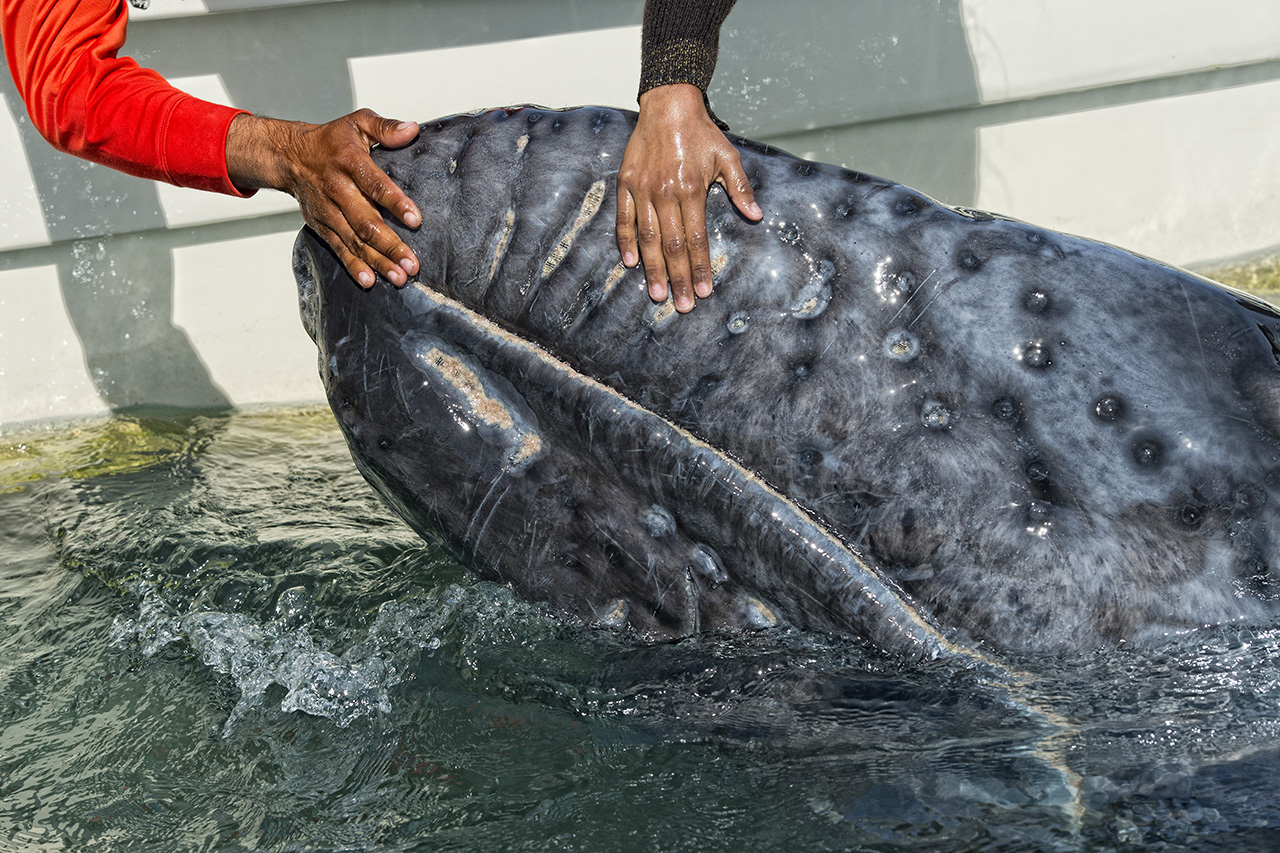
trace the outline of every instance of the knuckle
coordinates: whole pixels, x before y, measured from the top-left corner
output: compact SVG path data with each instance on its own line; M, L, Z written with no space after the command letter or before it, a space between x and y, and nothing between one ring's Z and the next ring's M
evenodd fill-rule
M662 243L664 253L667 257L672 258L679 257L685 253L685 243L679 234L671 234L664 239Z
M354 255L362 257L368 248L367 244L353 231L347 233L343 241L346 246Z
M378 227L377 223L370 219L366 219L359 222L356 227L354 233L356 238L365 244L369 244L375 241L379 235L381 229Z
M392 187L388 181L380 177L374 177L368 185L368 196L377 202L382 203L388 200L394 195Z
M344 267L350 269L363 266L363 264L359 257L350 251L348 247L334 236L329 242Z
M361 153L359 148L344 144L336 153L333 159L334 166L339 171L348 174L353 174L359 171L361 164Z
M639 241L642 245L651 246L658 242L659 236L656 230L651 226L644 225L639 228L637 233Z

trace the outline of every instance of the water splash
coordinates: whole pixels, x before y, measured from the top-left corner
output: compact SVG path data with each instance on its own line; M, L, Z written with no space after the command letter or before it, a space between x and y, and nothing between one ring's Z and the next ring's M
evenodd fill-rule
M223 727L223 737L230 735L241 718L261 705L270 687L277 685L286 691L280 704L281 712L299 711L331 719L344 729L360 717L391 712L389 689L405 680L409 663L421 652L440 648L441 634L461 596L451 588L427 607L391 600L382 604L365 637L338 655L326 648L323 639L317 640L300 618L299 595L288 589L274 619L261 621L243 613L214 611L196 607L182 613L163 599L155 585L140 581L133 590L140 598L138 619L116 619L111 636L116 645L138 644L144 656L152 657L171 645L185 641L206 667L233 680L241 695Z

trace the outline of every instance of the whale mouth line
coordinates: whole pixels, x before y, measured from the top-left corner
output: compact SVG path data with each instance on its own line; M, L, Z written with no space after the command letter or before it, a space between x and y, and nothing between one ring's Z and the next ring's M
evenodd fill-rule
M646 452L683 443L683 455L696 454L700 461L693 463L714 470L717 478L743 502L770 506L767 522L778 532L796 540L791 547L804 551L809 559L834 575L824 583L833 589L843 588L885 614L885 633L875 638L882 647L896 631L900 635L892 645L914 657L959 656L1001 671L1003 667L978 651L954 643L918 614L892 583L805 509L730 456L590 376L577 371L554 354L448 296L418 281L412 289L433 303L434 309L460 326L469 327L472 334L498 343L500 348L518 351L518 360L527 365L536 363L557 378L541 380L546 386L578 385L584 395L604 399L595 408L611 411L613 420L640 421L643 425L631 429L648 437ZM830 602L815 602L818 606L831 607ZM475 378L468 381L474 395Z

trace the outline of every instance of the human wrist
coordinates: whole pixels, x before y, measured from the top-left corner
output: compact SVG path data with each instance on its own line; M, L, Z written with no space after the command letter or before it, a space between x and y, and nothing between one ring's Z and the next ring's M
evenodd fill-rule
M644 115L648 113L658 113L687 116L705 113L703 92L696 86L688 83L673 83L654 87L642 93L639 97L640 114Z
M236 116L228 130L226 155L228 175L235 186L242 191L263 188L285 190L288 185L287 151L297 123L262 117L246 113Z

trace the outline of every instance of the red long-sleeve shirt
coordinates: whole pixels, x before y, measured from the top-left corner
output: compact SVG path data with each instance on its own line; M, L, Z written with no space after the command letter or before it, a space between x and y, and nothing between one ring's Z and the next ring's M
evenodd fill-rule
M171 87L159 74L117 54L125 40L127 21L126 0L0 0L0 31L10 71L36 128L57 149L140 177L235 195L244 195L233 186L226 169L226 137L232 119L242 111L203 101Z

